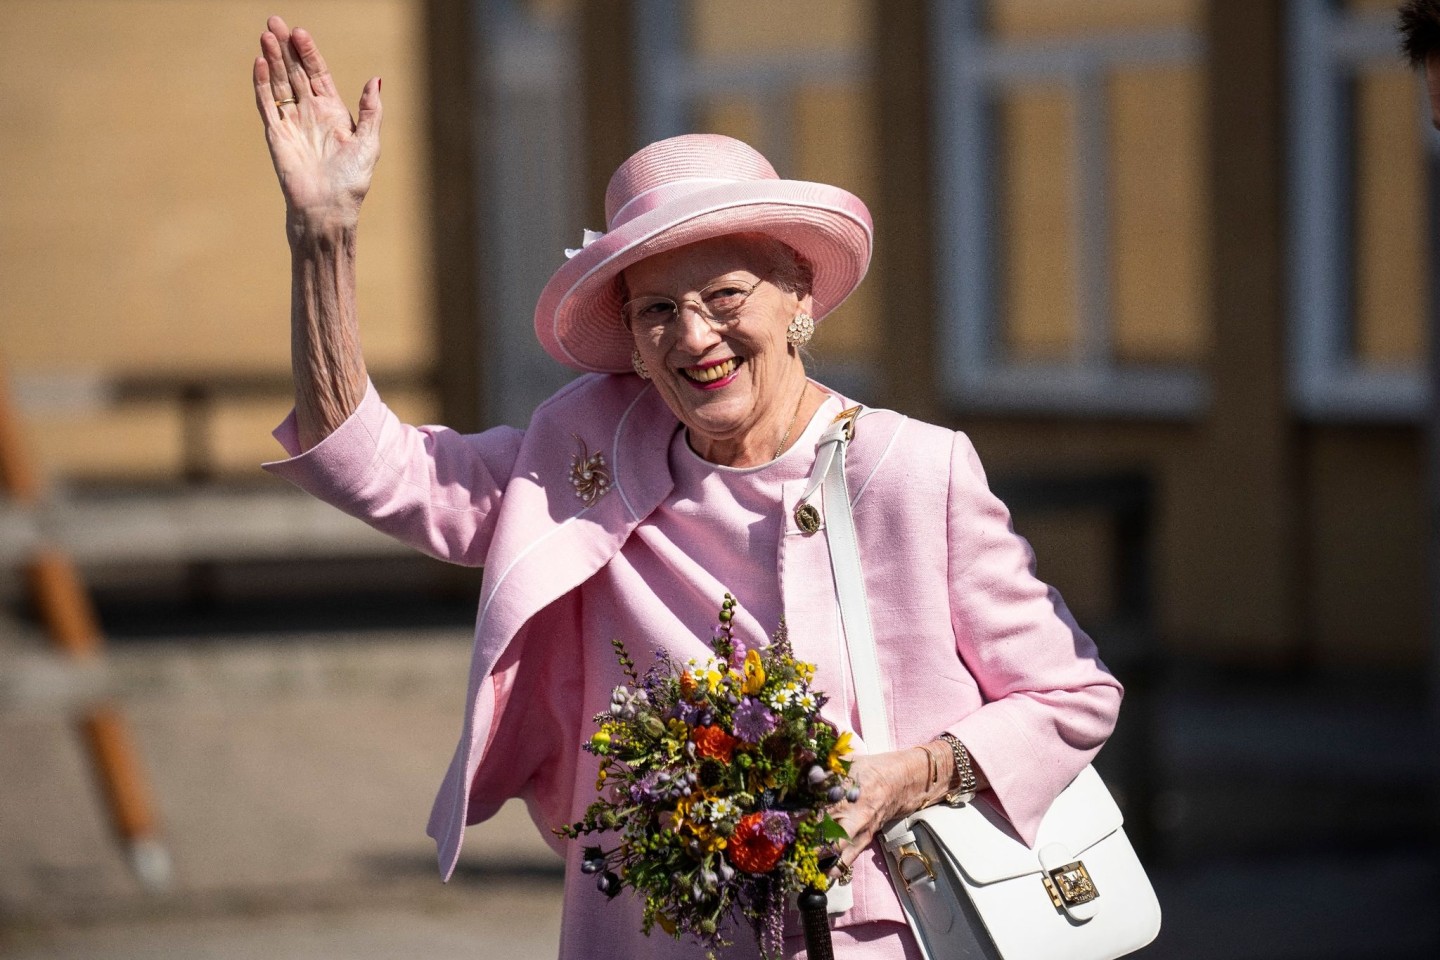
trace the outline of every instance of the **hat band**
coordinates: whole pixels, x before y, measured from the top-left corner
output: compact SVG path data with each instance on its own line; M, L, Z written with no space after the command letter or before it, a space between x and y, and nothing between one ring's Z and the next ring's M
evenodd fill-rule
M608 229L612 231L624 223L641 216L677 198L708 187L740 182L733 178L689 178L663 183L637 194L618 209L608 224Z

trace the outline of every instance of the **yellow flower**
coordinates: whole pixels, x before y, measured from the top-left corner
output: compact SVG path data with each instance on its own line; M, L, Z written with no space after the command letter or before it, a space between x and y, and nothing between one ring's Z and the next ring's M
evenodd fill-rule
M764 686L766 675L758 651L752 649L747 652L743 667L745 678L742 690L743 694L752 695L758 693Z
M689 799L683 799L678 801L674 809L674 816L669 828L673 831L678 832L682 827L687 825L687 821L690 813L693 801Z
M692 825L692 830L703 851L708 853L723 850L726 845L726 840L722 837L710 826L702 824Z
M797 858L795 866L797 879L806 886L821 890L828 888L828 880L819 870L814 856L807 858L802 855Z
M828 768L839 775L846 772L841 760L852 751L852 735L850 731L844 731L839 737L830 752L827 761Z
M667 934L674 936L677 928L675 923L670 917L663 913L656 913L655 917L658 923Z

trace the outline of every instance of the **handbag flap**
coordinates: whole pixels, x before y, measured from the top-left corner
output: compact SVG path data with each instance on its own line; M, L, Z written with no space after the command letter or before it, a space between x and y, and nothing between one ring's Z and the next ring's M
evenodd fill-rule
M960 807L937 805L923 809L910 817L913 830L928 830L955 865L974 883L985 884L1041 872L1039 851L1057 843L1077 859L1091 847L1123 826L1123 816L1094 767L1088 766L1059 795L1041 820L1034 847L1028 847L1005 818L989 803L980 799Z

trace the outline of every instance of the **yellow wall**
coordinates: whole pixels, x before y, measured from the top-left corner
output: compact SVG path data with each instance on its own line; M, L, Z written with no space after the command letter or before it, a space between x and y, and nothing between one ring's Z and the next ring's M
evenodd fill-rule
M0 162L7 174L0 216L0 355L15 379L106 378L118 375L282 372L288 370L288 253L283 234L283 212L254 105L250 67L266 17L277 5L243 0L6 0L3 11L10 50L0 63ZM384 77L384 154L363 221L359 290L366 357L376 371L411 370L428 365L431 335L425 278L427 269L423 38L419 32L420 0L292 0L283 13L315 34L351 107L371 73ZM178 422L173 406L149 403L111 410L39 410L29 423L41 461L57 473L164 475L178 464ZM265 433L286 404L279 400L229 406L216 433L221 464L244 470L276 449Z
M1037 38L1109 31L1178 26L1199 27L1204 5L1202 0L1088 0L1082 3L1071 0L992 0L987 6L989 27L998 35L1007 38Z
M1354 348L1362 365L1419 364L1425 353L1426 268L1425 181L1419 98L1415 77L1398 65L1390 69L1364 72L1355 85L1355 327Z

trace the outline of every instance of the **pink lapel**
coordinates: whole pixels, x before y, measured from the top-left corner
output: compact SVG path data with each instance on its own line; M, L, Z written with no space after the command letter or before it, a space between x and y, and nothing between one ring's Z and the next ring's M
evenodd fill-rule
M432 817L442 871L448 877L458 857L469 791L492 720L493 692L482 686L512 639L527 621L547 605L585 581L613 557L635 526L660 504L673 487L666 454L678 423L652 386L629 376L591 375L580 379L538 408L523 441L514 472L502 499L501 513L487 559L478 609L465 728ZM587 507L571 482L574 455L582 450L602 454L613 473L610 489Z

